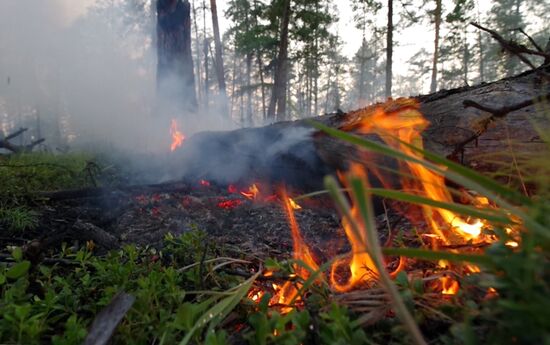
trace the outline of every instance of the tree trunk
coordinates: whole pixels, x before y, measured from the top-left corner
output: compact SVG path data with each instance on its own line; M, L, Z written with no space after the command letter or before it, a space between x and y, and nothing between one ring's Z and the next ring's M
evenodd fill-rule
M190 3L186 0L157 0L157 52L158 56L157 75L157 91L162 107L162 111L169 113L192 112L197 111L197 101L195 87L194 70L191 47Z
M197 13L195 5L195 1L193 1L192 6L193 15L194 23L195 36L196 62L197 83L198 97L198 103L202 103L203 96L202 94L203 90L202 83L202 73L200 59L200 45L198 23Z
M464 43L463 62L464 80L464 84L468 86L469 72L469 65L470 55L468 43L466 39L464 39Z
M441 20L442 4L442 0L435 0L436 6L434 16L435 28L434 51L432 65L432 72L431 81L430 92L433 93L437 90L437 68L439 56L439 48L440 30Z
M208 40L205 35L203 46L204 69L205 76L204 77L204 106L206 110L209 106L209 44Z
M392 70L393 48L393 28L394 30L393 21L393 0L388 0L388 14L387 31L386 54L386 76L385 95L387 98L392 96Z
M252 118L253 114L252 113L252 96L253 94L251 84L252 63L253 57L252 53L247 53L246 58L246 76L247 98L247 112L246 117L248 126L252 126L253 123Z
M264 77L263 72L263 64L261 54L261 53L258 49L257 54L258 72L259 74L261 86L262 108L263 121L266 121L268 117L267 115L266 98L266 90Z
M215 52L215 65L220 95L222 98L222 107L224 110L226 117L227 115L227 101L226 84L225 80L223 59L222 52L222 46L220 36L218 20L217 11L216 0L210 0L211 9L212 17L212 21L214 34Z
M288 38L289 26L291 11L290 7L291 3L291 0L285 0L283 13L282 17L279 47L279 51L275 70L274 83L272 91L272 95L269 106L268 113L268 118L275 118L280 121L284 120L286 116L286 98L287 76Z

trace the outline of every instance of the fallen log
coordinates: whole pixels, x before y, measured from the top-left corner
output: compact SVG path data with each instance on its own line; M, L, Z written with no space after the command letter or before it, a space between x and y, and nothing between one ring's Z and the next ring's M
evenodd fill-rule
M549 119L540 108L541 104L548 103L548 99L540 96L547 95L550 90L540 69L495 82L451 90L443 90L433 94L415 97L420 104L421 111L431 124L422 134L425 148L440 155L457 160L483 171L495 171L498 165L511 164L514 155L544 153L547 146L541 141L536 127L550 128ZM171 162L165 168L171 172L174 179L207 179L223 184L258 181L265 181L273 184L284 183L305 191L320 189L324 175L346 168L347 161L354 158L355 151L353 147L318 132L311 127L306 120L275 123L270 126L223 132L205 132L194 135L175 154ZM314 118L314 120L336 128L342 127L354 112L346 114L331 114ZM391 167L393 162L378 157L380 164ZM368 135L369 139L380 140L374 135ZM502 112L496 115L490 111L496 109ZM490 160L485 157L493 155Z

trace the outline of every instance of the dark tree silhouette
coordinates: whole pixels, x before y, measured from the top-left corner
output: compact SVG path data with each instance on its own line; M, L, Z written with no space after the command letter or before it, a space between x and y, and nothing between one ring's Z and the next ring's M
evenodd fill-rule
M158 56L157 77L157 95L162 104L170 106L164 111L175 112L196 112L197 104L191 45L191 25L189 0L157 0L157 52Z

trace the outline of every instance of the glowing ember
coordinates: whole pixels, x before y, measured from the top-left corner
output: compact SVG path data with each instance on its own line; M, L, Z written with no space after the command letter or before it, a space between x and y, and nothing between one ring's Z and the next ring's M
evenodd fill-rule
M254 290L250 290L247 296L250 299L254 302L259 303L264 295L266 293L263 291L259 289L257 290L252 289Z
M243 203L243 201L239 199L234 199L230 200L225 200L218 203L218 207L220 208L227 209L231 209L235 208L239 206Z
M441 293L444 295L454 295L458 292L459 288L459 283L455 280L453 278L446 276L444 276L439 279L441 283L442 287L442 289Z
M170 132L172 138L172 142L170 147L171 151L175 151L178 147L180 147L185 139L185 136L180 132L178 128L178 124L176 119L172 119L171 121Z
M238 190L236 186L231 184L232 185L229 185L227 189L229 193L234 194L235 192L236 194Z

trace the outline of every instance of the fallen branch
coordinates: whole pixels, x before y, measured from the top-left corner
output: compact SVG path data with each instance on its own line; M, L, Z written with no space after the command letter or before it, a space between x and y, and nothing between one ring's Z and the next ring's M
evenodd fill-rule
M135 301L135 297L131 295L122 292L118 294L111 300L110 304L99 313L94 320L87 336L84 342L84 345L104 345L108 343L118 325L131 308Z
M469 23L479 29L489 33L495 40L497 40L503 49L516 56L522 61L533 69L537 69L532 62L521 54L526 54L539 56L545 58L545 60L550 59L550 54L543 52L535 50L530 49L522 45L520 45L512 41L505 39L495 31L484 27L474 22Z
M110 250L118 248L119 242L117 238L104 230L90 223L85 223L79 220L75 222L72 228L73 230L70 234L76 239L82 241L92 241L101 247Z
M496 108L480 104L472 100L464 100L463 103L464 108L472 107L489 113L492 115L485 119L480 124L482 128L463 141L456 145L454 150L450 155L450 157L457 157L459 154L464 152L465 146L472 142L477 140L480 136L486 132L490 124L498 118L502 118L514 111L516 111L531 105L545 101L550 101L550 93L545 94L545 95L524 101L513 105Z
M28 130L28 128L20 128L20 129L13 133L9 135L4 138L5 141L12 139L20 135Z
M22 134L28 130L28 128L22 128L0 140L0 147L8 150L14 153L18 153L31 152L34 147L44 142L45 140L44 138L38 139L27 145L14 145L8 141Z

